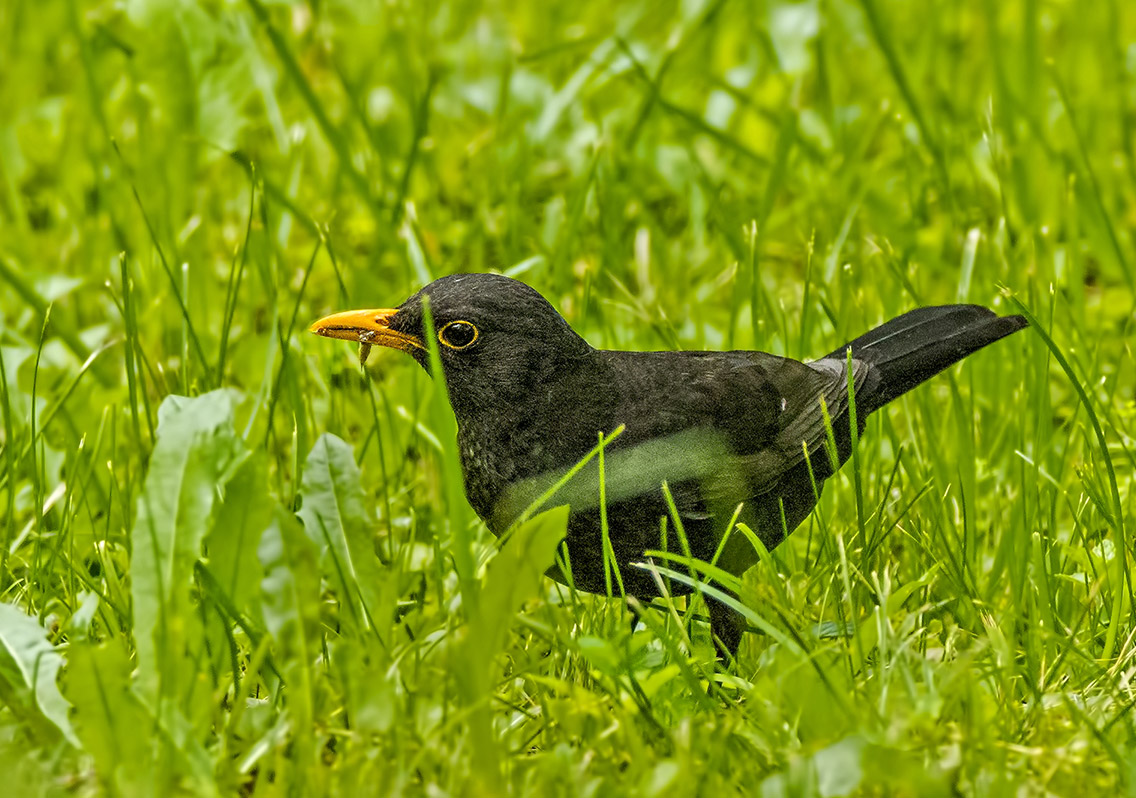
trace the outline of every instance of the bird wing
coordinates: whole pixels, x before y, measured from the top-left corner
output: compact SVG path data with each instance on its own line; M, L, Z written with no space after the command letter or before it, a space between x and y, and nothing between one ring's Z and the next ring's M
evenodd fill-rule
M756 383L752 393L761 397L763 409L750 411L750 422L760 433L739 434L738 428L745 423L737 408L745 407L727 399L714 414L716 423L738 459L737 467L746 474L751 497L767 493L776 487L782 475L805 460L807 451L812 457L828 448L829 424L840 451L850 442L848 374L846 361L825 359L809 364L755 352L753 375L748 379ZM864 385L870 365L862 361L852 360L852 385L857 392ZM819 482L833 472L826 458L822 458L816 476ZM770 405L777 414L771 425L768 413ZM861 414L856 423L862 427L863 418ZM728 483L725 489L737 489ZM819 461L811 457L816 468Z
M832 358L808 364L759 352L678 353L607 353L620 367L625 404L615 409L615 420L627 429L606 451L604 485L609 506L647 496L659 497L659 484L668 482L679 516L693 527L731 513L736 504L775 491L783 475L826 446L827 432L822 400L838 444L848 438L847 365ZM567 466L511 483L497 504L510 520L562 478ZM594 459L558 490L555 498L583 511L597 506L599 491L598 459ZM853 360L853 384L858 388L863 384L869 365ZM812 457L818 482L830 474L826 458Z
M701 491L712 499L741 501L775 490L782 475L804 461L806 449L821 481L832 472L825 457L815 456L824 450L828 435L825 420L825 409L840 451L846 452L849 443L847 362L828 357L810 364L757 351L711 352L605 353L618 376L623 399L615 414L628 428L614 448L637 452L626 455L639 490L643 484L667 477L673 486L681 481L678 472L701 483ZM853 358L852 382L857 391L864 385L872 366ZM695 515L708 511L693 501L689 511Z

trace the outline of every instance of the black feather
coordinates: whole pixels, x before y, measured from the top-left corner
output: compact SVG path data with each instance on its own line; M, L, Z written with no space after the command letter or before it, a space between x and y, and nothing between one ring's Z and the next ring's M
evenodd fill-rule
M875 375L866 384L863 397L868 412L878 409L976 351L1027 326L1028 322L1021 316L998 316L988 309L973 305L949 305L916 309L900 316L862 335L829 354L825 359L844 360L847 349L851 347L853 358L870 364Z
M860 432L867 415L975 351L1027 325L1020 316L999 317L983 307L961 305L916 309L869 332L810 364L761 352L617 352L592 349L537 291L506 277L466 274L437 280L407 301L389 321L390 330L425 338L421 297L429 296L436 328L457 319L481 331L472 346L439 350L458 426L458 440L467 497L494 533L503 534L527 506L556 484L596 445L598 433L624 430L605 450L602 511L598 459L575 473L554 500L571 505L566 540L574 587L604 593L613 556L627 594L646 601L660 592L660 583L641 565L648 550L682 551L738 576L759 558L747 535L728 533L735 521L755 533L767 550L776 546L811 513L826 479L850 456L853 438L847 391L850 382L855 385ZM711 601L712 622L725 654L735 651L741 627L733 610ZM567 575L554 566L549 575L567 583ZM412 352L425 367L425 346ZM848 348L854 360L850 373L845 367Z

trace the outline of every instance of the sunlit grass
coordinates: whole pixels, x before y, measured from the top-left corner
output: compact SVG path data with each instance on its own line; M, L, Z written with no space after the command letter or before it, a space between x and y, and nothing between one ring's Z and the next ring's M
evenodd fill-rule
M1123 4L858 2L511 5L77 3L16 2L0 5L0 309L1 506L0 750L9 789L25 794L590 794L936 795L1113 794L1131 786L1133 671L1134 293L1133 15ZM505 271L540 289L593 345L611 348L756 348L813 358L906 309L957 301L1030 314L1032 325L870 418L854 459L828 486L816 513L738 583L709 567L706 592L734 586L752 629L733 668L716 666L700 600L661 600L633 624L625 604L540 580L554 523L539 515L502 551L464 503L445 399L410 358L376 351L362 374L350 347L306 335L309 321L340 308L391 306L446 272ZM662 579L689 580L689 565L675 552L655 560Z

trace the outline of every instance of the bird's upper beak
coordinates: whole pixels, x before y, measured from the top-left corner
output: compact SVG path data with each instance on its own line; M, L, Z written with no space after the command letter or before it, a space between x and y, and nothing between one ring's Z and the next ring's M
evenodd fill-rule
M425 344L419 337L390 328L390 321L398 309L367 309L342 312L330 315L317 321L309 328L310 332L326 337L358 342L360 346L360 360L365 361L371 345L378 345L409 352L425 349Z

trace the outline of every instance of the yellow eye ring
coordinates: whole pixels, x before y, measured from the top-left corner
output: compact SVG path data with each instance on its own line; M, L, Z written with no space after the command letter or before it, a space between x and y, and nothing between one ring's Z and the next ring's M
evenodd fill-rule
M469 321L458 320L448 323L438 331L438 341L452 350L462 350L471 346L479 337L479 329Z

